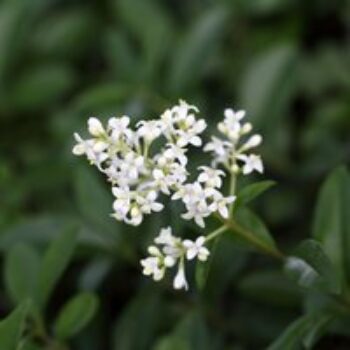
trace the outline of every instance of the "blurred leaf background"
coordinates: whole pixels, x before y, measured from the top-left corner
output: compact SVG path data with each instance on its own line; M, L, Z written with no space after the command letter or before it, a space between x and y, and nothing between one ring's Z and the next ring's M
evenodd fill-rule
M48 302L45 318L50 325L63 307L73 310L73 318L65 321L75 324L74 313L88 300L93 309L95 301L89 293L96 293L100 300L99 311L91 324L72 341L72 349L84 350L113 349L118 350L265 349L288 325L303 313L302 291L294 285L274 262L251 253L228 237L217 243L206 284L201 291L194 288L187 294L171 291L169 281L156 285L141 276L138 262L147 244L163 225L172 225L180 235L191 235L197 229L178 220L177 208L169 204L167 215L149 218L141 229L129 228L110 219L112 196L107 185L90 166L71 154L73 131L82 131L89 116L131 115L134 121L157 115L180 98L199 106L209 125L209 132L213 132L225 106L246 109L250 120L264 137L262 152L266 165L266 177L278 183L252 205L274 234L276 240L288 253L300 240L311 236L317 192L327 173L341 163L348 163L350 158L350 52L349 39L350 1L245 0L164 0L2 0L0 6L0 244L2 270L11 265L23 277L42 268L37 256L74 226L79 235L74 257ZM4 316L33 288L21 279L10 282L4 271L0 292L0 314ZM350 331L335 332L320 340L316 349L349 349ZM62 315L50 329L63 337L76 329L68 329ZM22 258L29 262L24 272L15 264ZM204 156L194 155L196 162L209 162ZM69 302L72 292L82 294ZM24 295L15 294L18 287Z

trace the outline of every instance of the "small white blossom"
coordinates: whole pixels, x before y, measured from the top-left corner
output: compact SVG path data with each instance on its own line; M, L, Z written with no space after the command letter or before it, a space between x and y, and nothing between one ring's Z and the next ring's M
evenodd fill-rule
M147 143L151 143L154 139L158 138L161 134L162 127L162 123L158 120L152 120L148 121L141 121L136 125L138 126L137 133L138 136L143 137L146 142Z
M146 214L150 214L152 211L157 212L161 211L164 207L163 204L156 202L157 194L155 191L149 191L146 196L142 196L138 195L136 198L136 202L137 202L142 213Z
M208 249L204 246L205 240L205 236L201 236L197 238L195 242L194 242L190 240L184 240L184 242L183 243L187 250L186 254L186 258L189 260L195 259L193 258L197 257L201 261L206 261L209 255L210 254Z
M174 279L173 284L174 289L183 289L188 290L188 284L186 279L185 272L183 264L180 264L179 267L178 271Z
M158 237L155 238L155 243L161 245L172 245L173 243L174 237L172 234L172 232L171 227L167 227L162 229L161 230L158 236Z
M264 170L262 161L260 156L253 154L252 154L248 156L246 155L241 155L236 158L241 159L244 163L242 171L246 175L251 173L255 170L260 173L263 173Z
M106 134L106 132L102 124L97 118L93 117L92 117L88 119L88 129L89 133L93 136L98 137L102 136Z
M219 212L219 213L222 217L226 219L229 218L229 213L228 206L236 200L236 196L231 196L225 197L219 192L215 192L214 196L213 197L213 201L209 207L212 212Z
M221 177L226 175L225 174L222 170L215 169L205 166L201 166L198 168L202 170L198 177L198 181L201 183L206 183L204 184L208 187L219 188L222 186L222 181Z
M166 159L167 162L178 160L182 166L185 166L187 164L188 160L185 154L187 150L178 146L174 144L169 143L171 144L168 144L166 149L163 154L163 155Z
M241 150L241 151L245 151L258 146L262 143L262 139L261 135L256 134L252 136L251 136L242 147Z
M165 269L160 267L160 257L156 257L152 256L154 257L149 257L141 260L141 264L143 267L143 274L147 276L151 275L155 281L158 281L162 279L164 275L165 271Z
M113 117L109 119L108 124L108 126L111 131L111 136L114 141L117 141L124 136L125 136L130 139L132 134L132 132L129 128L130 118L127 116L122 116L121 118L117 118Z
M112 187L112 192L116 199L113 204L113 208L115 212L114 215L118 220L124 220L130 209L131 200L132 196L130 190L127 188Z

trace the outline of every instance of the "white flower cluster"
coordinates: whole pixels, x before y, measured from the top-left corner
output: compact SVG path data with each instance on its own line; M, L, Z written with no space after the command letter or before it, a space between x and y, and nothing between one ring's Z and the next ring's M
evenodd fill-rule
M166 271L166 269L178 265L178 270L173 281L173 287L176 289L188 289L188 285L185 273L185 260L192 260L197 258L201 261L206 261L209 255L209 250L204 246L205 242L205 237L201 236L196 239L196 241L187 240L182 240L179 238L172 235L172 231L170 227L161 230L159 236L154 239L155 245L151 245L148 249L150 256L140 261L143 268L143 273L148 276L151 276L156 282L162 279Z
M246 175L255 171L263 173L263 166L260 156L250 152L262 142L262 137L257 134L247 136L252 130L251 123L241 123L246 112L226 109L224 113L224 120L218 124L218 129L224 137L220 138L214 137L202 148L206 152L212 152L213 158L211 166L199 166L196 181L188 182L187 155L189 146L201 147L202 143L201 135L206 128L204 119L196 119L196 114L200 111L195 107L181 100L179 104L167 110L156 120L139 121L134 129L130 125L130 118L126 116L110 118L106 127L96 118L89 118L88 128L91 138L84 140L78 134L74 135L77 142L72 151L77 155L85 155L89 161L105 174L112 185L112 192L115 197L112 216L128 224L139 225L145 215L163 210L164 205L157 200L161 194L168 196L173 200L182 200L186 210L181 216L187 220L193 220L201 227L205 227L204 219L216 212L224 218L229 218L229 209L236 198L232 186L230 195L226 196L222 193L223 179L225 172L218 167L221 166L227 170L233 180L240 173ZM178 265L178 269L173 284L175 289L188 288L185 273L185 261L197 258L204 262L207 258L210 251L203 245L218 234L214 233L207 237L201 236L194 241L181 239L172 235L171 228L161 229L159 235L148 249L150 256L142 260L143 273L152 277L157 281L163 278L166 269ZM159 144L158 139L164 142Z
M215 168L218 164L222 164L230 172L238 173L241 172L245 175L252 173L254 171L261 173L263 172L263 164L260 156L255 154L247 154L247 152L261 144L262 140L261 135L255 134L251 136L242 143L242 138L252 131L252 125L249 123L242 123L242 120L245 116L245 111L242 110L235 112L231 109L226 109L224 112L224 120L218 124L218 130L227 138L221 139L213 136L211 142L207 143L204 148L204 151L212 152L214 157L213 164Z
M130 117L110 118L106 127L96 118L89 118L88 123L88 130L92 138L85 140L75 133L76 144L73 149L73 153L77 155L86 155L89 161L105 174L112 185L112 192L116 199L113 204L114 213L112 215L117 219L133 225L138 225L142 222L144 215L161 211L164 206L158 200L160 193L170 196L173 200L181 199L185 205L186 211L182 216L186 220L194 219L197 224L204 228L204 219L214 212L219 212L223 217L228 218L228 211L227 206L235 200L234 196L224 197L219 190L222 185L221 177L225 175L223 171L207 167L200 167L200 173L196 181L192 183L186 183L188 177L187 164L188 160L186 154L190 145L198 147L202 145L202 140L200 136L207 126L203 119L197 120L195 115L199 110L181 100L179 104L165 111L158 120L140 121L133 130L130 126ZM162 137L164 141L163 146L158 152L151 152L154 141Z

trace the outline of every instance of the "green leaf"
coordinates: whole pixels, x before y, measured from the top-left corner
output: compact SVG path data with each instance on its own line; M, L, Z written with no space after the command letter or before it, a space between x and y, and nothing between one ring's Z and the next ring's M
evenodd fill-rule
M238 206L245 205L254 199L262 194L270 188L276 184L274 183L276 182L267 180L268 181L262 181L255 183L252 184L245 187L239 192L238 197L235 203L236 208Z
M345 167L339 167L330 174L321 188L318 199L315 213L312 231L313 237L322 244L323 248L335 267L335 272L340 280L344 283L346 277L350 278L350 260L348 252L350 247L350 217L347 212L350 206L350 179L348 171Z
M60 339L67 339L73 336L83 329L91 320L94 316L97 310L98 306L98 299L94 294L90 293L81 293L69 301L63 308L60 312L58 318L55 322L54 328L56 336Z
M138 55L134 52L132 44L125 34L119 31L115 30L109 30L106 34L104 40L104 53L106 57L108 64L114 75L119 81L128 82L138 82L139 80L141 67L140 62Z
M246 297L252 300L269 305L280 306L299 306L302 298L302 294L300 288L299 288L279 270L267 270L265 269L248 274L239 280L238 285L238 290Z
M21 335L24 329L24 323L27 312L30 304L27 302L20 305L5 319L0 322L0 349L13 350L17 350L19 343Z
M297 350L301 349L302 339L307 332L312 326L313 318L309 316L303 316L295 321L290 325L288 327L277 339L273 344L269 346L267 350Z
M270 132L276 128L270 129L275 125L276 121L283 117L285 114L284 110L291 95L292 90L295 85L295 81L293 71L296 66L296 51L294 47L289 45L281 45L265 50L259 55L255 56L249 65L241 83L240 102L245 107L256 127ZM257 84L257 81L263 82L263 84Z
M105 236L106 238L113 239L110 243L116 244L118 238L117 231L118 225L114 219L110 217L109 212L111 214L113 198L112 194L107 192L97 175L90 169L84 166L76 167L75 178L75 188L77 204L80 211L86 221L100 232L100 234Z
M56 58L71 58L84 53L85 49L87 49L90 43L97 38L96 29L97 20L93 13L85 8L81 7L77 9L71 9L68 11L60 11L50 16L45 17L38 23L38 27L34 32L31 39L33 47L37 54L42 56L45 55Z
M174 336L170 336L164 337L156 343L156 344L153 349L154 350L191 350L191 349L190 345L186 339L182 339L182 338L175 335Z
M68 65L48 64L44 65L42 64L37 67L31 67L31 69L23 73L20 77L16 79L16 83L10 91L9 99L14 108L20 111L23 110L35 110L50 107L53 103L57 102L69 92L74 87L76 80L76 76L73 70Z
M236 219L241 225L243 227L247 229L261 241L265 246L273 249L277 248L276 244L272 236L263 222L259 217L246 207L240 207L235 213Z
M304 315L290 324L284 332L269 346L267 350L300 350L305 348L310 350L310 347L316 339L316 334L328 323L331 318L328 314L312 314L308 315Z
M196 271L196 280L199 290L201 290L202 295L206 300L206 302L211 301L216 304L217 300L224 294L228 287L242 271L247 264L248 256L247 252L237 247L237 242L231 239L231 233L227 232L217 238L210 249L211 253L207 262L201 265L202 271ZM235 256L235 263L232 265L232 257Z
M321 245L318 241L311 240L306 240L300 244L292 256L288 257L286 261L285 266L287 273L298 282L300 286L308 288L315 288L325 290L334 293L339 293L341 286L337 275L335 272L331 262L323 250Z
M203 315L196 311L189 311L180 320L176 325L170 334L166 336L158 343L154 350L188 350L193 349L210 350L214 349L215 338L207 326L204 321Z
M93 114L110 113L116 113L120 107L121 102L123 102L128 95L129 91L128 87L119 83L107 83L96 84L82 92L76 99L74 102L74 108L78 114L84 115L89 114L89 115Z
M193 26L179 44L179 47L174 49L172 67L170 74L169 82L171 91L177 94L189 87L189 85L194 85L201 77L205 68L209 61L217 51L219 39L224 33L223 29L227 18L227 9L220 7L210 9L194 22Z
M131 301L121 315L119 316L114 333L114 344L113 349L117 350L121 349L126 350L140 350L149 348L158 328L163 322L165 313L164 306L158 294L154 290L149 294L141 293L133 299Z
M38 273L40 265L40 260L38 255L30 246L20 243L13 247L6 256L5 265L5 280L6 288L13 302L17 304L27 299L36 300L36 296L38 277Z
M58 281L67 267L73 255L77 239L77 233L75 229L70 229L61 234L61 236L51 243L43 258L41 270L39 272L38 292L39 298L39 304L44 308L50 296Z
M315 320L313 327L308 331L303 340L303 344L305 348L305 349L310 350L314 348L314 346L321 336L323 336L325 332L326 334L327 329L334 318L334 316L325 314Z
M135 0L117 0L115 3L118 16L125 23L127 28L131 31L140 42L143 48L144 59L143 66L149 76L161 61L168 50L168 48L173 40L173 26L172 19L158 1L152 0L143 1Z

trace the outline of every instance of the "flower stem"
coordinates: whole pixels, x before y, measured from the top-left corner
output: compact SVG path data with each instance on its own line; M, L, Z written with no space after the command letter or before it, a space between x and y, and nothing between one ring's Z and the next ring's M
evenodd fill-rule
M279 260L284 260L285 256L278 248L268 245L264 242L259 239L256 235L247 229L241 226L236 222L232 219L225 219L220 216L216 216L226 227L243 239L248 242L258 250L266 254Z
M227 230L227 226L225 225L223 225L206 236L206 242L207 242L215 238L219 235L223 233L223 232Z
M233 171L232 173L231 171L230 187L229 194L230 196L234 196L235 195L236 183L236 176ZM234 206L234 202L232 202L229 207L229 212L231 216L231 214Z

